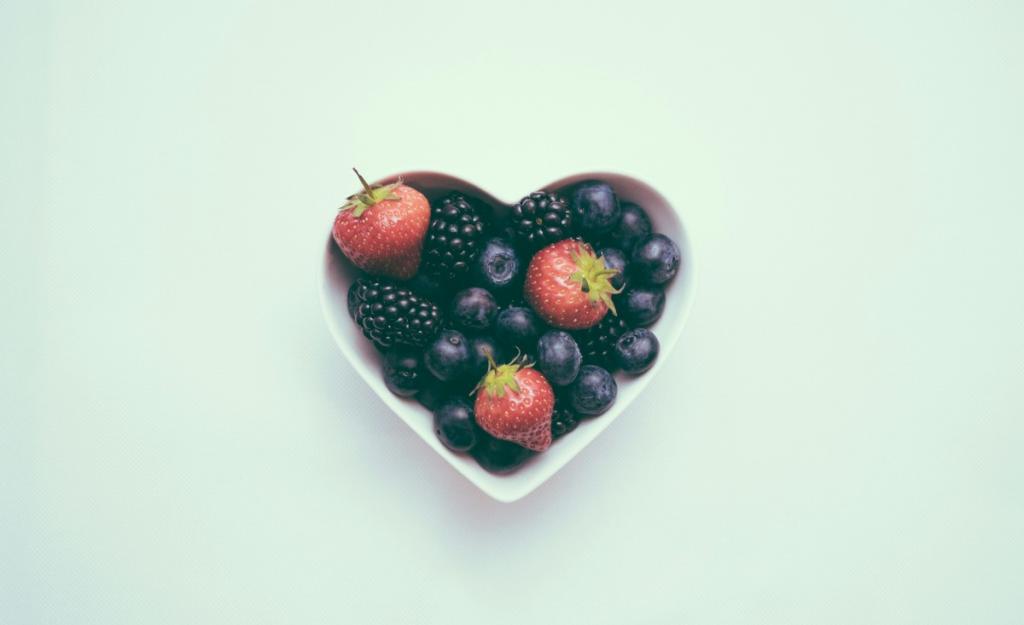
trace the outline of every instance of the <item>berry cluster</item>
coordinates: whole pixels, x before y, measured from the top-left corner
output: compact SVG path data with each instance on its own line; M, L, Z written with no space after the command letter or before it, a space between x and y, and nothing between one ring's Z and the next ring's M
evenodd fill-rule
M367 339L383 352L383 377L388 388L399 397L414 397L433 414L436 435L450 451L470 454L486 470L500 474L510 472L588 419L605 413L617 396L616 372L636 376L652 368L659 351L659 340L648 327L658 320L665 305L665 286L678 272L681 254L675 241L653 231L649 218L641 206L621 200L607 182L589 179L566 188L531 193L509 210L499 212L479 199L452 191L431 200L402 181L373 188L360 177L364 190L350 197L334 222L333 237L346 257L367 274L354 281L347 296L350 314Z

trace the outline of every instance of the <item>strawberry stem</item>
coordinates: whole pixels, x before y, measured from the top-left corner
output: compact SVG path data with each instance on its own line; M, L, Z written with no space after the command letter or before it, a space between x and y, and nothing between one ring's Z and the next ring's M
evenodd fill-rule
M357 176L364 190L367 195L372 195L372 189L368 183L365 179L355 167L352 167L353 171Z
M339 209L343 211L352 210L352 215L357 218L361 217L366 210L378 203L385 200L394 200L400 198L393 191L401 184L401 180L390 184L376 187L371 186L354 166L353 169L363 187L363 191L349 196L346 203Z
M532 366L524 363L525 359L518 355L508 364L497 365L492 356L488 352L488 371L478 385L474 391L483 390L491 398L504 398L507 389L519 394L520 388L515 376L522 368Z
M569 278L580 285L581 291L587 295L590 302L596 303L603 302L613 314L617 314L612 296L623 291L613 287L610 280L621 272L607 266L603 257L596 256L591 247L584 243L580 243L576 251L570 254L577 270L572 273Z

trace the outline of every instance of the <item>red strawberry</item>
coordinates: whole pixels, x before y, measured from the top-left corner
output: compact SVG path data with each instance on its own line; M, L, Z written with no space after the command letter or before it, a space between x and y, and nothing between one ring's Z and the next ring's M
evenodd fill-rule
M528 449L539 452L548 448L552 441L551 420L554 404L554 393L546 378L538 371L516 361L498 366L491 360L488 372L478 387L474 409L477 422L484 430L496 438L514 442Z
M345 256L357 266L369 273L404 280L415 276L419 266L424 239L430 222L430 208L428 200L423 194L399 181L388 185L371 187L361 175L356 171L363 188L362 192L349 197L347 203L342 206L333 226L333 238Z
M535 254L527 270L524 289L525 298L538 315L553 326L564 329L584 329L596 325L609 310L616 312L611 296L621 291L612 286L610 279L620 272L606 267L603 257L597 257L589 245L580 241L568 239L549 245Z

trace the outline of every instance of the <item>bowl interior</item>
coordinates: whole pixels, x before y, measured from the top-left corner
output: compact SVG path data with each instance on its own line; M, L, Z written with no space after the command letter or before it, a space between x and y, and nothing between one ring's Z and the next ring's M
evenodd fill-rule
M555 191L584 179L600 179L612 185L620 199L638 204L648 212L656 231L664 233L678 243L682 254L682 263L678 274L666 289L666 303L663 315L652 328L661 342L661 354L652 369L638 378L616 374L619 389L617 401L605 415L582 421L576 430L555 442L546 452L536 455L514 473L502 476L494 475L481 468L471 457L450 452L437 439L433 431L432 415L414 399L399 398L388 391L381 376L381 356L362 335L347 313L347 291L359 271L345 259L328 233L322 265L321 284L322 307L327 324L340 349L370 388L431 447L444 458L460 473L493 498L507 502L519 499L534 490L569 461L625 411L647 384L657 377L667 354L673 349L680 335L694 296L695 278L691 246L678 214L664 197L648 184L633 177L613 173L591 172L566 177L538 188ZM432 200L453 190L486 200L497 212L508 211L510 204L493 196L479 187L456 177L436 172L416 171L398 174L382 179L378 183L393 181L400 177Z

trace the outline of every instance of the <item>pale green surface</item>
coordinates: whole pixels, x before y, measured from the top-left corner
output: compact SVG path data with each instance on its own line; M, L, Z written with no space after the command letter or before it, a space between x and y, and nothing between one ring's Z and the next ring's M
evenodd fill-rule
M1023 8L1016 2L692 3L627 3L598 10L580 3L426 3L418 8L376 2L303 4L0 3L0 194L4 283L3 426L0 442L0 623L604 623L1017 624L1024 614L1024 384L1024 253ZM356 163L370 176L416 167L450 170L510 198L572 171L606 168L642 175L679 202L702 270L696 308L671 365L649 394L551 482L523 501L505 506L488 500L429 450L356 381L322 326L313 276L332 208L356 187L346 168Z

